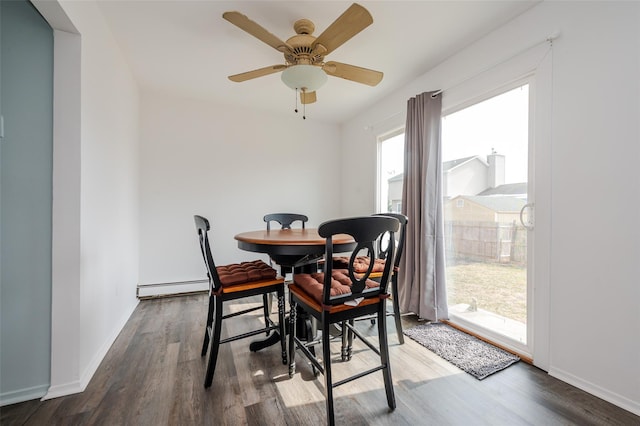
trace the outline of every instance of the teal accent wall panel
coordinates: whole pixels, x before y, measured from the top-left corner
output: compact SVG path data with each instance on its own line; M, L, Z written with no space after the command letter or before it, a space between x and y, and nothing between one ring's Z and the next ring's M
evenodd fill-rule
M3 118L4 132L0 145L0 399L2 405L41 397L46 393L50 382L51 322L52 155L53 113L53 30L29 1L0 1L0 112Z

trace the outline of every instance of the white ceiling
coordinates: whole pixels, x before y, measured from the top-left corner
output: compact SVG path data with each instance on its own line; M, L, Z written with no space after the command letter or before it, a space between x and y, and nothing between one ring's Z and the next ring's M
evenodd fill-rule
M282 54L223 19L223 12L236 9L284 41L294 35L293 24L297 19L306 18L314 22L317 36L353 3L346 1L230 1L141 0L135 1L99 0L99 4L141 88L236 105L248 108L258 108L281 114L294 114L295 92L283 84L278 73L239 83L230 82L226 76L285 62ZM372 87L333 77L317 93L317 102L307 106L307 119L339 124L427 71L448 57L536 4L539 0L451 1L360 1L373 16L374 23L327 56L326 60L333 60L384 72L384 78L378 86Z

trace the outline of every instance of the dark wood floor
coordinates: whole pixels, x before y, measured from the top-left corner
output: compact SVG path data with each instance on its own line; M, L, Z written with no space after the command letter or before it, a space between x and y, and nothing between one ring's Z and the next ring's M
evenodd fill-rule
M242 340L223 345L213 385L208 391L203 388L205 362L200 353L206 309L206 296L202 294L142 301L119 336L83 393L41 402L34 400L1 408L0 424L6 425L317 425L325 423L323 380L314 378L310 366L299 360L295 377L289 380L286 366L282 365L278 345L253 353L248 350L248 340ZM397 402L396 411L388 412L381 374L374 374L337 388L335 392L336 424L367 425L640 425L639 417L551 377L533 366L520 362L479 382L408 338L400 346L390 322L391 363ZM359 345L352 361L347 363L335 362L334 377L339 380L340 373L374 361L374 354ZM223 334L247 329L248 324L260 320L257 314L229 320ZM407 327L416 321L410 317L405 317ZM367 331L369 322L361 322L360 327ZM339 359L339 344L333 351Z

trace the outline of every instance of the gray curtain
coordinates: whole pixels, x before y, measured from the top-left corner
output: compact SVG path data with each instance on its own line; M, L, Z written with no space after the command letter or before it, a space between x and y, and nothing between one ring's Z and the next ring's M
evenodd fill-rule
M402 210L408 219L405 247L398 278L399 284L399 299L401 311L415 313L420 318L435 321L448 318L445 282L445 266L441 158L441 95L431 96L437 92L426 92L408 100L405 134L405 145Z

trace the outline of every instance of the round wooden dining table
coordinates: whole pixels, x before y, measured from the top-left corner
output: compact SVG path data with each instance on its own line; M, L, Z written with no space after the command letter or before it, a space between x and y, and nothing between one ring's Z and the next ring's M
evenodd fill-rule
M297 268L316 263L324 255L326 239L320 236L316 228L306 228L304 229L276 229L244 232L236 235L235 238L238 242L238 246L241 250L268 254L274 262L280 265ZM338 253L351 250L355 247L355 242L352 236L345 234L333 235L333 252Z
M320 236L317 229L311 228L297 229L277 229L243 232L234 237L238 242L238 246L241 250L268 254L274 262L282 266L291 267L294 272L317 272L317 263L325 253L326 239ZM338 234L333 236L333 247L335 254L355 249L356 243L352 236L345 234ZM279 342L280 337L277 331L270 336L263 340L253 341L250 345L250 351L257 351ZM297 322L310 331L308 333L308 339L313 341L316 332L311 320L301 310L297 316Z

